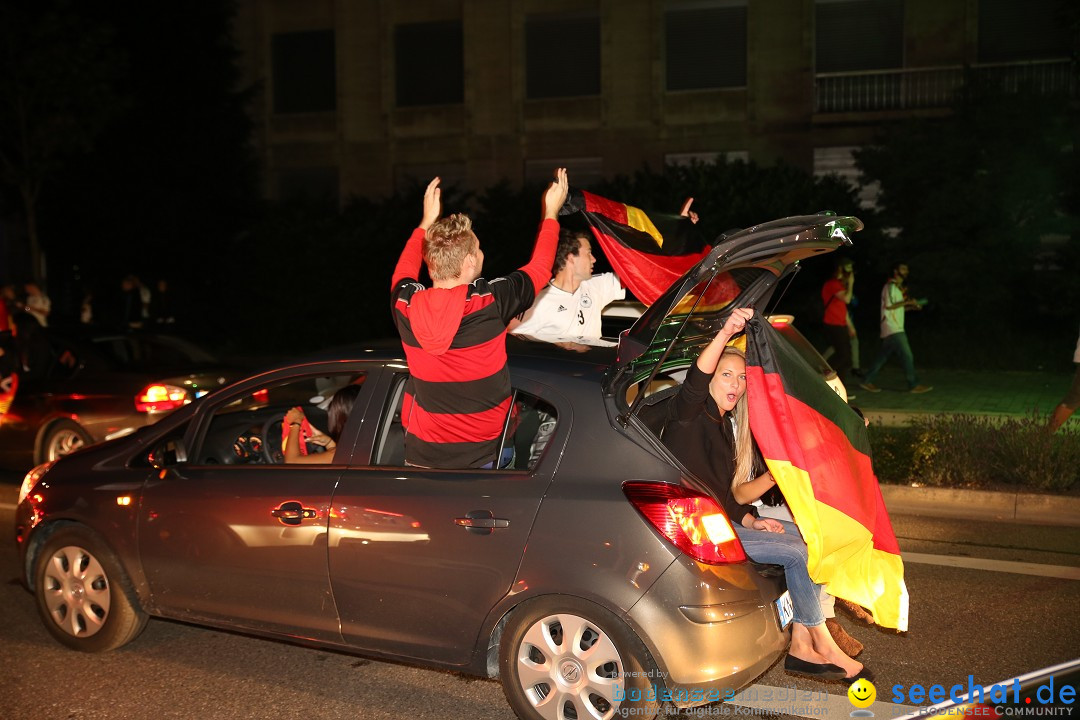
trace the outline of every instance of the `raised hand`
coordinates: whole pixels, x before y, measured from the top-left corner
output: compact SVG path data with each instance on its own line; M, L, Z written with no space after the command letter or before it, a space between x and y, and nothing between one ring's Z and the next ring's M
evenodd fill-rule
M558 168L556 171L556 178L547 189L544 194L542 201L544 219L556 219L559 211L567 199L569 188L566 168Z
M695 199L693 197L689 197L684 202L680 210L680 216L688 218L693 224L697 224L699 221L699 214L689 209Z
M432 224L439 219L441 212L441 189L439 188L440 178L436 176L428 185L425 191L423 201L423 216L419 228L426 230Z

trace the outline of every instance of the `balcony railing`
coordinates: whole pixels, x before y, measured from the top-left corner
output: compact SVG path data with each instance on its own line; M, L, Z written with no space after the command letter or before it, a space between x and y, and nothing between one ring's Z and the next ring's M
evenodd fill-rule
M1025 87L1041 94L1063 93L1075 98L1078 87L1076 64L1068 59L1016 63L977 64L968 68L956 66L817 74L815 78L815 113L863 112L948 107L955 99L958 91L963 87L969 72L979 81L1011 92Z

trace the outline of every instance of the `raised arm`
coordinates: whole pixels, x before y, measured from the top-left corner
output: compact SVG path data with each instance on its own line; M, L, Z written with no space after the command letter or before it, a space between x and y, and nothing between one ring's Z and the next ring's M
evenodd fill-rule
M423 213L421 223L412 233L405 246L392 275L391 291L405 278L418 278L422 260L422 245L427 229L438 219L441 212L441 189L439 188L440 178L435 177L426 188L423 200Z
M732 337L743 330L747 321L753 314L752 308L737 308L729 317L722 328L698 357L694 365L687 374L685 381L669 407L669 421L678 422L686 422L702 412L702 404L707 396L709 383L714 373L725 346Z
M558 241L559 227L557 216L568 195L568 176L565 168L557 168L556 178L546 190L542 199L543 217L532 256L527 264L520 269L532 279L535 292L539 292L551 277L551 271Z
M728 318L722 328L713 339L699 355L696 361L697 368L706 374L711 375L715 372L718 363L725 347L732 337L739 333L744 331L746 323L753 316L754 310L750 308L736 308Z

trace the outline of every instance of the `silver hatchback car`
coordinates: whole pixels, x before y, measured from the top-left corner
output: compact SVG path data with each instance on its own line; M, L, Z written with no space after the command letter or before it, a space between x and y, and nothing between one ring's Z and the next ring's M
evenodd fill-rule
M518 340L509 341L514 404L503 437L502 467L489 470L434 470L403 466L400 406L408 370L398 343L335 352L276 367L222 389L125 438L94 446L34 469L23 482L16 514L16 539L27 582L48 632L70 648L98 653L132 641L154 615L501 679L509 705L522 719L646 715L727 698L768 669L786 649L790 608L781 570L748 561L720 506L657 440L674 376L685 369L735 306L765 307L780 282L807 256L832 250L862 225L857 219L820 215L790 218L747 229L724 240L623 334L618 347L575 350ZM323 427L330 394L347 385L360 386L332 457L326 464L282 464L282 420L286 409L301 404L313 426Z

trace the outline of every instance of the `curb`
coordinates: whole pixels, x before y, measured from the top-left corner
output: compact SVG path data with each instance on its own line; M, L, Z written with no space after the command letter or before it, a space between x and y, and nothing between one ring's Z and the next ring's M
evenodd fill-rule
M1007 492L894 485L880 485L881 491L887 510L891 513L978 520L998 520L1007 522L1080 527L1080 497L1016 492Z

